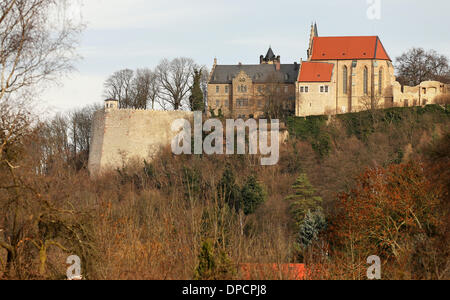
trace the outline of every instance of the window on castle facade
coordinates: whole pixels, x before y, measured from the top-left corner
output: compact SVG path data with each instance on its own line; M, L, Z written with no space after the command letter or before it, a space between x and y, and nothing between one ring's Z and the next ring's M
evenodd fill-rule
M309 87L307 86L301 86L300 88L300 92L303 93L308 93L309 91Z
M344 66L343 73L343 90L344 94L347 94L348 92L348 70L347 66Z
M238 92L246 93L247 91L247 86L245 85L241 85L239 86L238 87Z
M227 86L225 86L225 93L227 93L228 95L229 91L229 87Z
M219 93L220 91L220 87L218 86L216 86L216 93Z
M264 102L261 100L259 100L258 103L258 107L262 108L263 106L264 108Z
M248 105L248 99L237 99L237 107L247 107Z
M323 85L325 86L320 86L320 93L328 93L329 91L329 86L327 85Z
M258 86L258 93L261 94L263 93L263 87L262 86Z
M364 94L367 95L368 93L368 69L366 66L364 69L363 87Z

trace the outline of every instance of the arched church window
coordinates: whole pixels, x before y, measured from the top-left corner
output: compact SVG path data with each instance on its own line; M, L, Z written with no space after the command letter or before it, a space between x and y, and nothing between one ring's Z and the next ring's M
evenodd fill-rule
M347 94L348 92L348 70L347 66L344 66L343 73L343 90L344 94Z
M364 69L364 75L363 84L364 94L367 95L368 93L368 69L366 66Z

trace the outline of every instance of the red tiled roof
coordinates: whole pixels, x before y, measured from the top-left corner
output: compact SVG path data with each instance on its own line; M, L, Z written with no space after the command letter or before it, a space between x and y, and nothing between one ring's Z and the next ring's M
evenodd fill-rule
M333 72L334 64L329 63L313 62L302 62L301 68L298 81L301 82L330 82L332 77Z
M391 60L384 48L380 40L377 36L359 36L354 37L350 36L351 37L315 37L313 41L313 51L311 60L333 60L356 59L370 59Z
M283 280L304 280L306 276L306 269L304 264L252 264L247 263L247 264L240 264L240 270L244 280L252 280L259 279L263 278L267 280L272 279L280 279L280 275Z

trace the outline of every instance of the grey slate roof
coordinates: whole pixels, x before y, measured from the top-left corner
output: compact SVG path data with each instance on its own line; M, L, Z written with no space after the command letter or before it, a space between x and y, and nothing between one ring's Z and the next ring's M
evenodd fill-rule
M271 47L269 47L269 49L265 57L266 62L267 61L272 60L275 58L275 55Z
M233 79L237 76L240 71L244 71L247 75L251 77L254 83L267 83L272 82L295 83L298 77L299 69L299 64L280 64L280 71L276 71L276 65L272 64L261 64L259 65L217 65L211 77L210 84L231 84Z

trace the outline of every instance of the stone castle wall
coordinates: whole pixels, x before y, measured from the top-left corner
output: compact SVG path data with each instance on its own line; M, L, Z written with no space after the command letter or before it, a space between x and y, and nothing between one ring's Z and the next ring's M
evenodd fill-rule
M93 119L91 148L88 167L91 175L99 175L105 171L120 167L127 161L134 158L147 158L149 161L163 147L170 145L172 140L177 134L171 131L171 124L177 119L183 119L193 120L193 112L169 111L132 110L124 109L106 109L96 112Z

